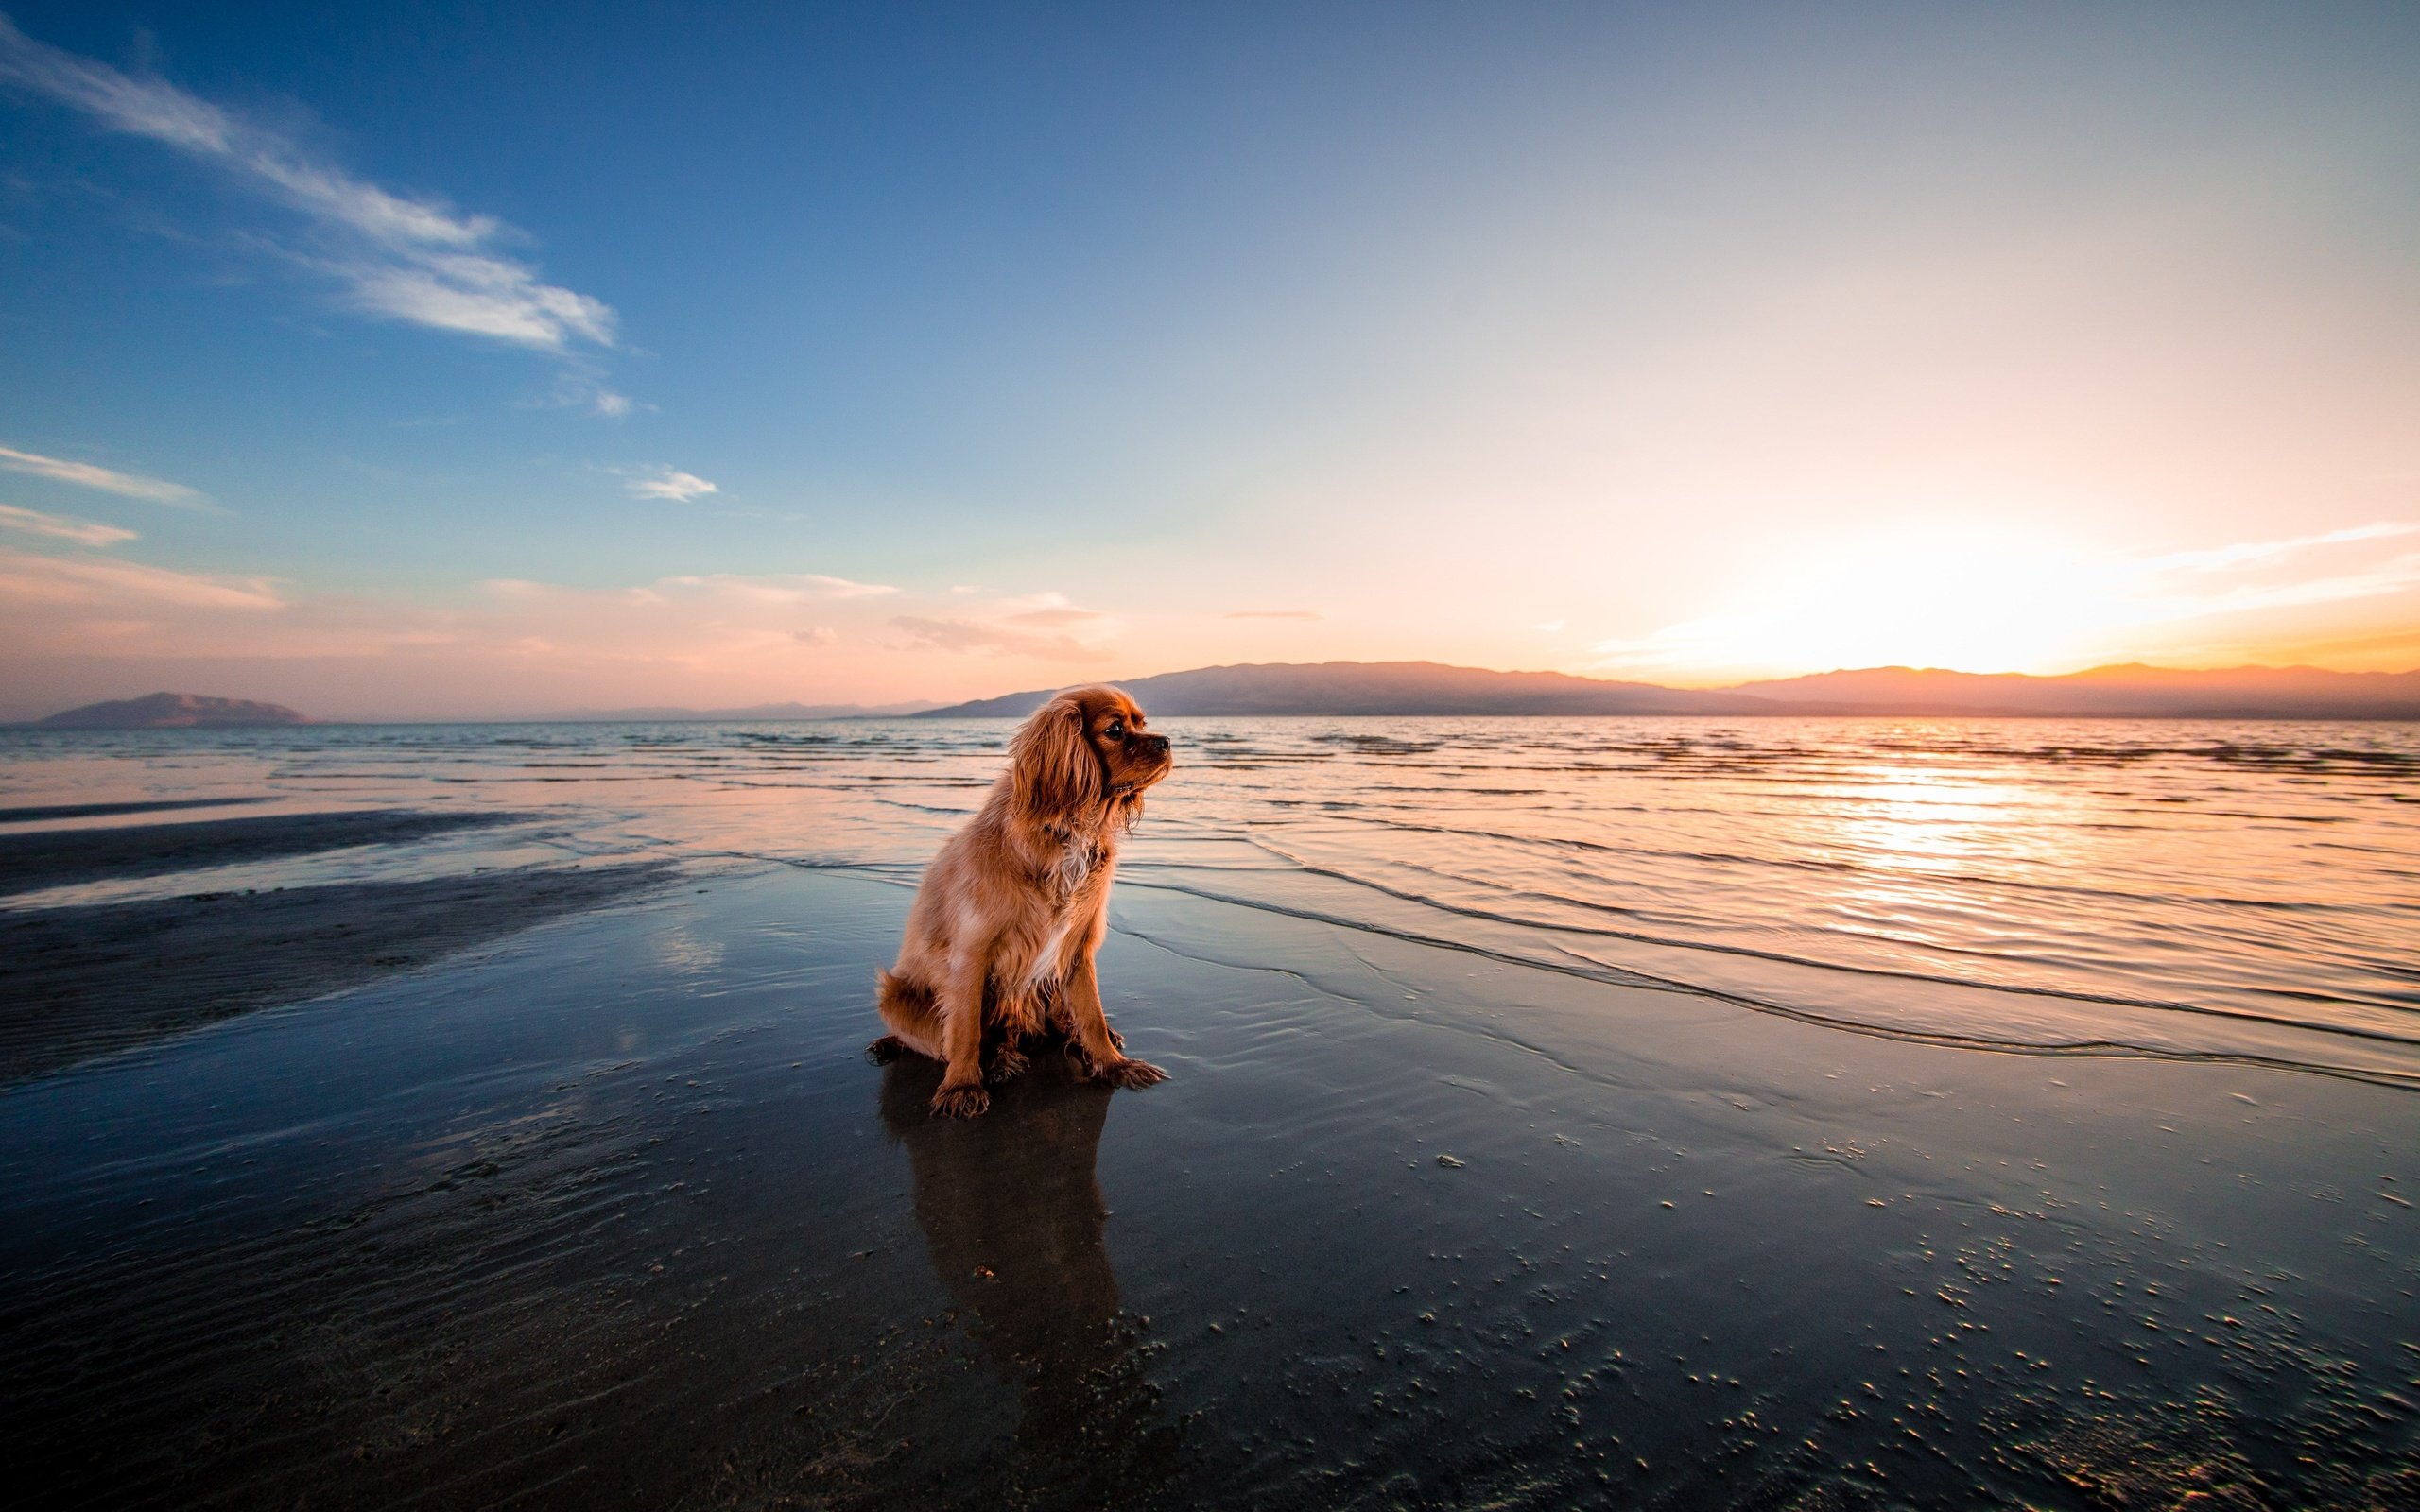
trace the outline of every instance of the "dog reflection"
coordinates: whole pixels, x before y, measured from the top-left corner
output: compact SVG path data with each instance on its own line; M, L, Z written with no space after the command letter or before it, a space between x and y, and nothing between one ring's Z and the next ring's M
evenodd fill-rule
M921 1057L904 1057L886 1066L880 1105L885 1126L909 1153L916 1215L931 1259L988 1362L1021 1396L1020 1444L1050 1480L1106 1478L1130 1493L1172 1449L1173 1430L1156 1425L1156 1391L1143 1376L1145 1348L1138 1325L1121 1314L1118 1289L1103 1241L1107 1210L1096 1173L1098 1148L1114 1094L1108 1086L1088 1080L1055 1048L1035 1056L1033 1069L997 1091L990 1116L978 1122L931 1118L928 1108L942 1068Z

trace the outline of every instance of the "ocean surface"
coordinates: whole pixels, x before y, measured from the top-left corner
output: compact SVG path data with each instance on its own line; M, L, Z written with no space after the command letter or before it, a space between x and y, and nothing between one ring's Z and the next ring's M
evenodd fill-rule
M1180 758L1129 850L1121 885L1173 890L1606 982L1683 988L1853 1032L2031 1054L2142 1055L2266 1063L2420 1088L2420 728L2412 725L2118 720L1296 718L1165 720ZM530 817L418 843L59 886L0 898L10 909L658 855L700 863L853 869L908 884L942 837L980 803L1013 726L1003 720L821 723L428 725L91 733L0 732L0 832L40 822L22 811L64 805L198 804L72 821L98 825L345 809L510 810Z

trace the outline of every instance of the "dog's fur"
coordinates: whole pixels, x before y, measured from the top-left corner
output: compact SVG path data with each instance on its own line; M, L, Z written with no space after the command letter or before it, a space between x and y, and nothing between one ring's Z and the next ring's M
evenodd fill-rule
M1119 841L1142 815L1143 792L1167 775L1173 764L1167 739L1146 732L1144 713L1119 689L1095 686L1057 694L1022 727L1011 744L1011 762L977 815L947 842L925 873L894 967L878 974L878 1010L890 1034L868 1048L880 1060L909 1051L942 1061L947 1069L929 1108L938 1116L974 1117L990 1107L984 1082L1005 1080L1027 1067L1019 1046L1028 1036L1056 1031L1094 1074L1120 1088L1145 1088L1166 1078L1165 1071L1123 1054L1123 1040L1106 1022L1095 972ZM987 1040L998 1047L988 1068L982 1063Z

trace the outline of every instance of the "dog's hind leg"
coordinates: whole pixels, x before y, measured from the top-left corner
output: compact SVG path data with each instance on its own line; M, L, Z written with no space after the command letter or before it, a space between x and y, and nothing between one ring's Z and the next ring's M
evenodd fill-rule
M922 985L885 970L877 973L877 1010L883 1022L892 1032L868 1045L867 1054L878 1063L885 1063L904 1053L914 1053L937 1060L945 1059L942 1027L931 991Z

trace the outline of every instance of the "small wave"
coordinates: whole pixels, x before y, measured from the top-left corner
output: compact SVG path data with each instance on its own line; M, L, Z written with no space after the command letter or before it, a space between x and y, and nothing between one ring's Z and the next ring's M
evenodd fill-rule
M2310 1022L2212 1005L1996 981L1982 981L1947 975L1820 959L1785 953L1589 925L1563 923L1498 913L1394 887L1369 878L1303 861L1270 847L1270 853L1292 863L1307 874L1323 877L1445 914L1521 929L1540 930L1620 940L1673 950L1762 961L1799 969L2045 998L2073 1003L2244 1020L2324 1033L2340 1033L2394 1043L2420 1046L2420 1037L2328 1022ZM2337 1003L2342 999L2322 998L2315 1001Z
M1160 879L1129 877L1127 885L1176 893L1252 910L1616 986L1685 993L1805 1022L1876 1038L1980 1051L2040 1056L2129 1057L2184 1062L2239 1064L2319 1074L2420 1092L2420 1068L2388 1063L2352 1064L2243 1049L2192 1048L2095 1036L2030 1040L1951 1028L1884 1022L1678 976L1665 976L1569 953L1554 957L1390 925L1377 920L1237 895ZM2400 1048L2420 1047L2420 1041L2288 1020L2222 1013L2178 1005L1994 987L1947 979L1903 978L1981 992L2008 992L2104 1006L2134 1007L2241 1021L2321 1036L2345 1034ZM1897 975L1801 961L1791 964L1865 975Z
M1446 837L1485 839L1550 849L1627 857L1647 856L1696 864L1876 876L1894 875L1892 869L1851 861L1804 856L1760 856L1737 852L1675 849L1563 836L1526 834L1457 826L1414 823L1377 816L1366 822L1403 833L1434 834ZM2192 902L2298 912L2365 912L2376 904L2339 904L2316 900L2263 900L2168 892L2153 893L1962 872L1927 871L1927 882L1975 885L2061 896L2111 900L2128 902ZM1588 907L1581 900L1562 900Z

